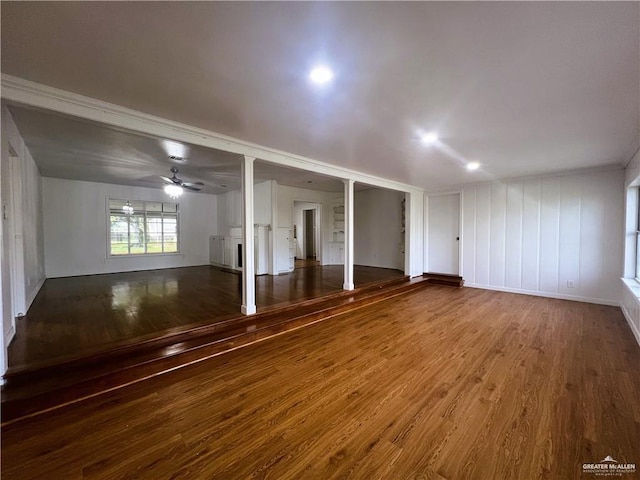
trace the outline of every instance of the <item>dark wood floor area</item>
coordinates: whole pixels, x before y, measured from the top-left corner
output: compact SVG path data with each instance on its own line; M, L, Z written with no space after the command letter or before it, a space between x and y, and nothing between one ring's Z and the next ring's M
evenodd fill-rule
M23 367L105 349L124 341L147 339L173 328L208 323L238 316L241 302L241 279L239 275L207 266L52 279L46 281L26 316L17 322L16 336L9 346L9 367ZM341 291L343 282L343 266L326 266L296 269L293 273L275 276L259 276L256 280L256 294L258 311L277 305L292 304L299 301ZM356 286L404 275L401 271L371 267L355 266L354 271Z
M11 424L2 430L2 480L54 478L75 479L233 479L256 478L291 479L391 479L488 480L583 479L582 464L598 462L608 455L623 463L640 463L640 350L618 308L474 289L431 286L221 356L61 410Z
M309 259L300 259L296 258L295 261L295 269L300 268L315 267L320 265L320 262L314 259L315 258Z

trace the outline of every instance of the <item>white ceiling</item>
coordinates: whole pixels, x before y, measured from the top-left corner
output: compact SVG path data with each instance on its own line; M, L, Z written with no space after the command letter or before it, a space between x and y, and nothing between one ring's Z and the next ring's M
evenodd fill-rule
M179 169L178 177L186 181L203 181L202 192L216 194L240 188L240 163L238 155L203 147L112 128L98 123L44 111L24 108L10 105L9 110L37 165L42 176L156 188L161 188L164 184L159 175L171 177L170 167L175 166ZM286 168L263 162L256 161L254 165L254 181L275 180L284 185L333 192L343 192L344 186L340 180L305 171ZM169 155L176 155L187 160L187 164L177 164L170 159ZM367 186L359 186L360 191Z
M300 2L2 2L2 72L285 151L430 189L482 179L510 177L626 163L640 143L640 3L636 2ZM337 77L328 89L313 88L306 79L310 67L320 59L333 66ZM119 160L120 139L106 145L104 156L114 158L119 171L138 168L140 159ZM419 130L437 130L444 145L428 149L416 139ZM479 172L467 172L462 165L473 159L483 164ZM69 170L71 161L60 157L53 163ZM158 157L148 149L140 149L153 163ZM45 145L34 156L45 156ZM105 165L103 174L114 173Z

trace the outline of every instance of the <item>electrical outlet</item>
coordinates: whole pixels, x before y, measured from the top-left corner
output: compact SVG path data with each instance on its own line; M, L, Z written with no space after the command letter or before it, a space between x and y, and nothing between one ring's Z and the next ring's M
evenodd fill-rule
M570 280L568 280L567 283L567 288L574 288L574 281Z

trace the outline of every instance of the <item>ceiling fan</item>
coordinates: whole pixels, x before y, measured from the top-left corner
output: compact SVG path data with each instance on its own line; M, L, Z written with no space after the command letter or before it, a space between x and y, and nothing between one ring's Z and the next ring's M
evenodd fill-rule
M182 194L184 189L192 191L199 191L202 189L198 186L202 186L205 184L201 182L186 182L181 179L177 177L178 169L177 167L173 167L169 170L172 172L172 177L159 176L166 184L163 190L172 198L177 198Z

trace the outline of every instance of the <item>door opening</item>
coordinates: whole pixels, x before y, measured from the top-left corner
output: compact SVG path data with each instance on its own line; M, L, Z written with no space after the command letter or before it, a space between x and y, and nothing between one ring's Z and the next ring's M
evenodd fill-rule
M315 216L316 212L314 208L309 210L304 210L303 222L304 236L304 256L308 259L316 259L316 253Z

